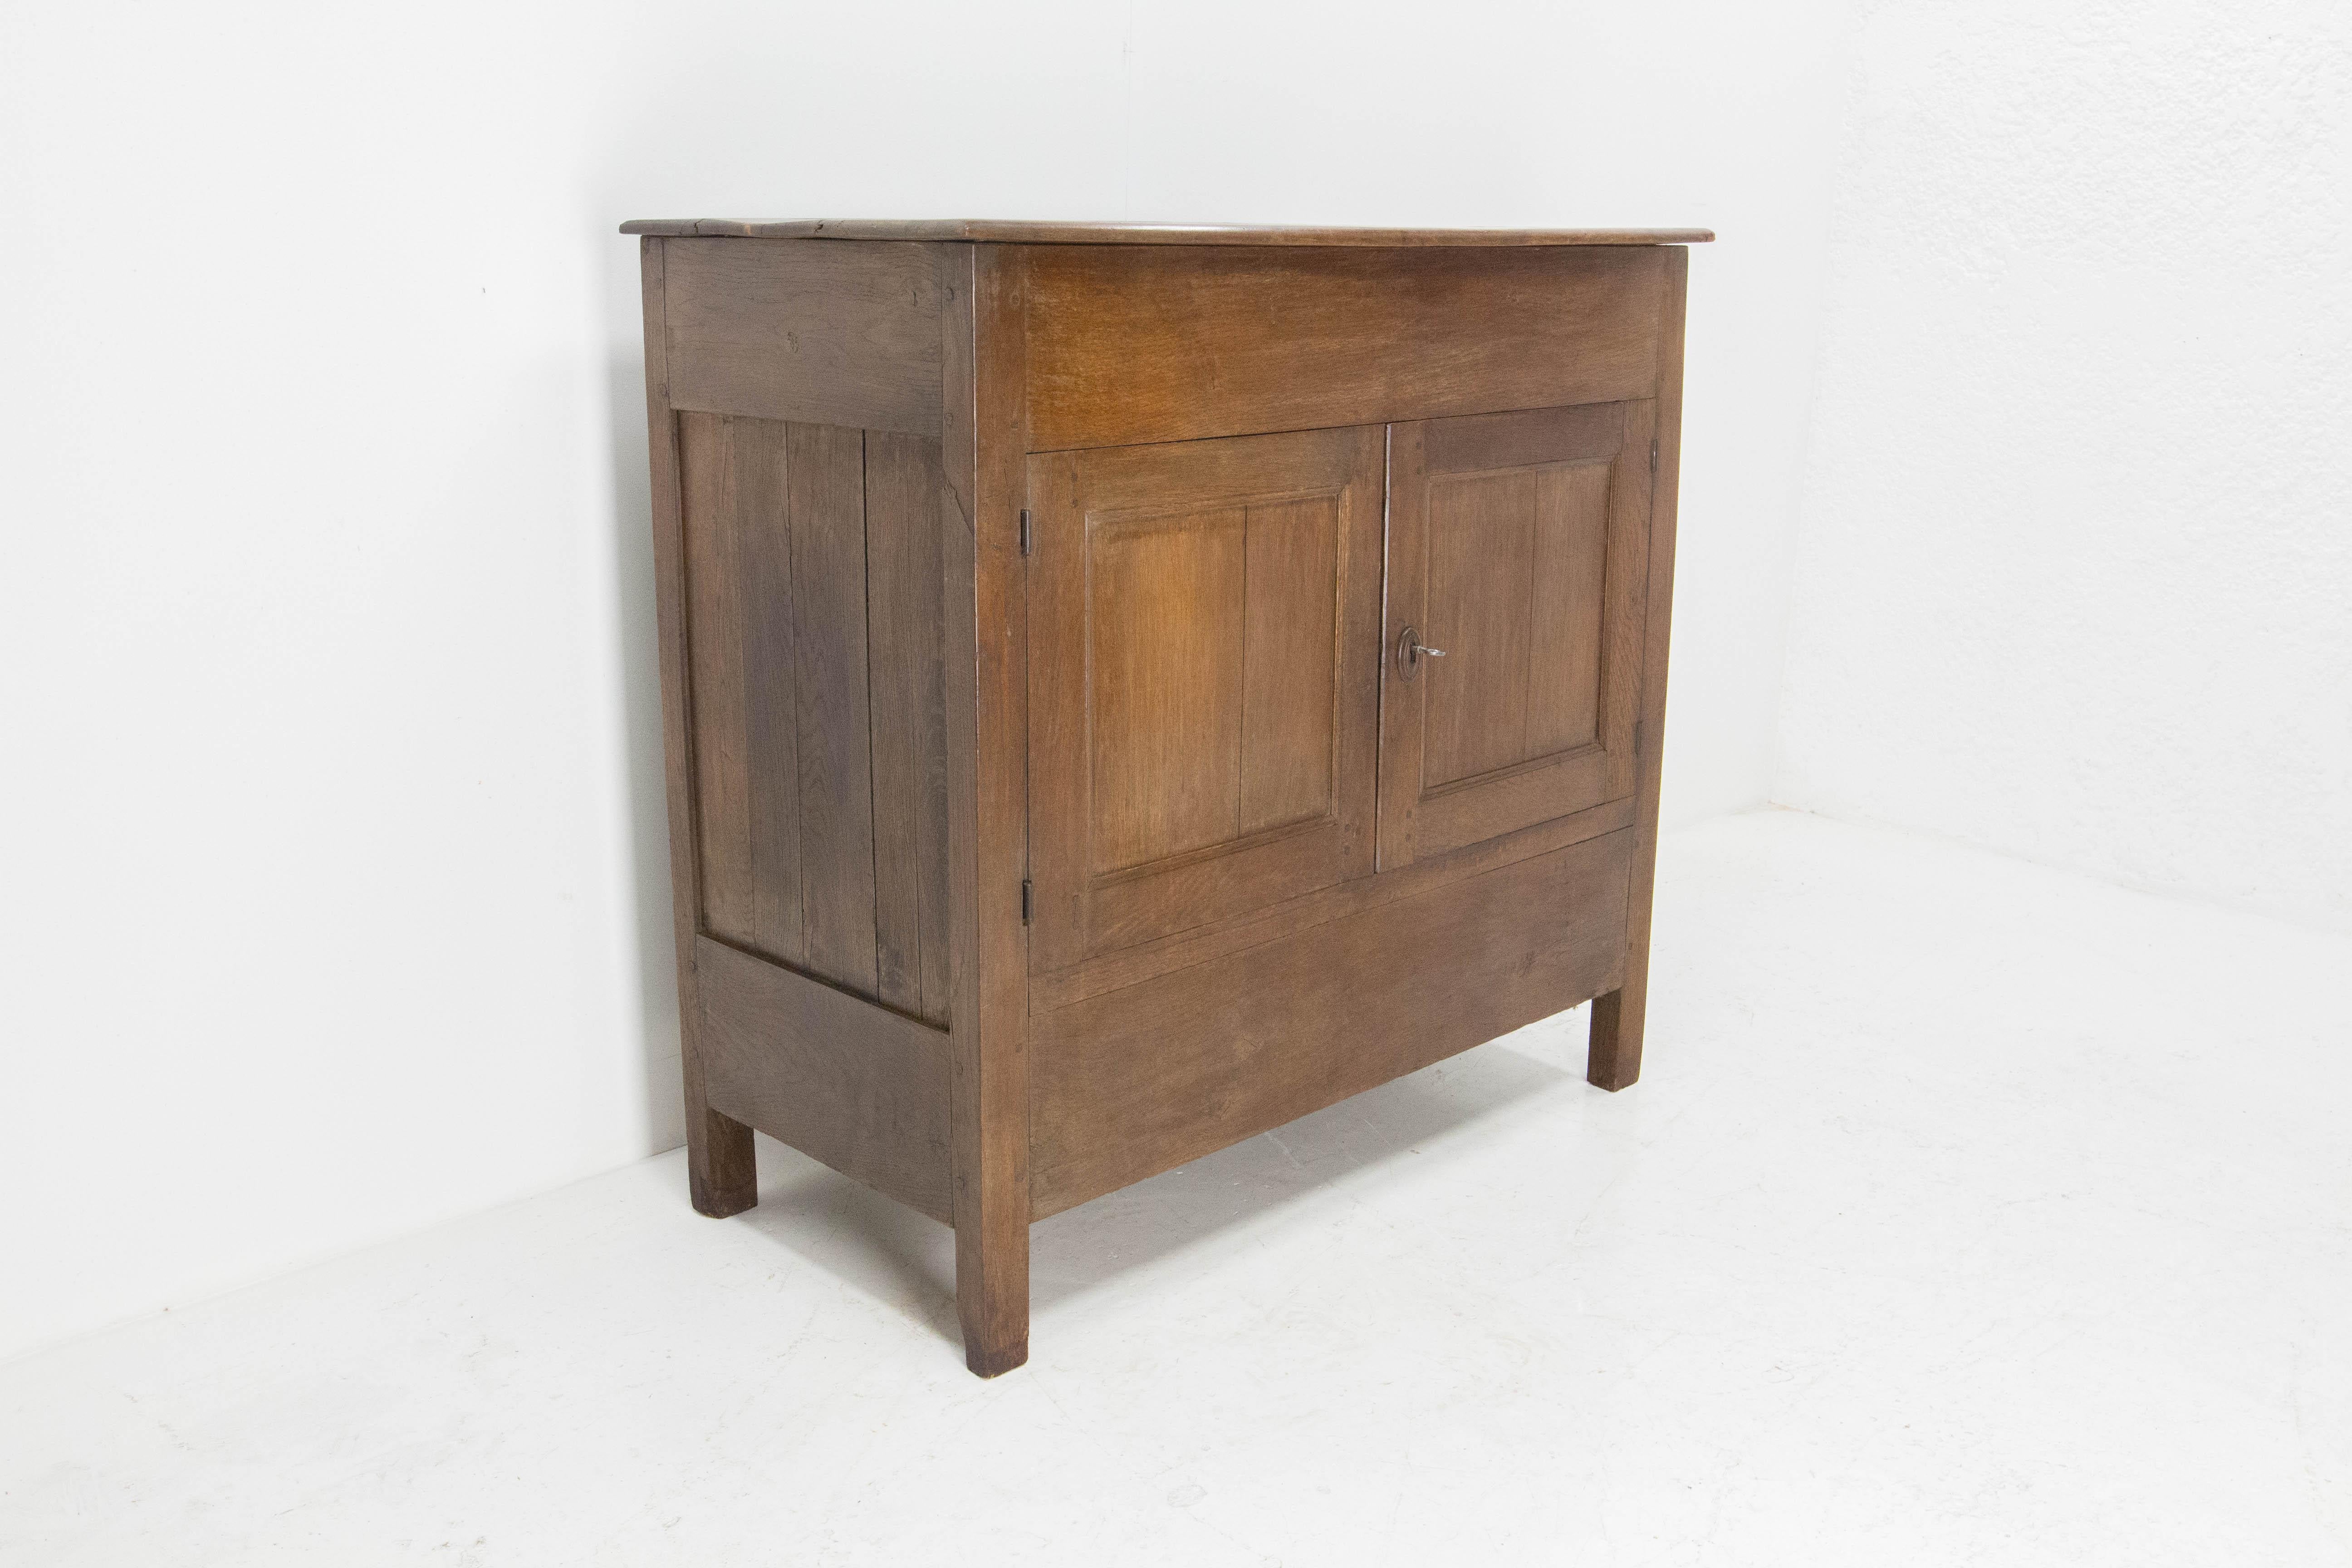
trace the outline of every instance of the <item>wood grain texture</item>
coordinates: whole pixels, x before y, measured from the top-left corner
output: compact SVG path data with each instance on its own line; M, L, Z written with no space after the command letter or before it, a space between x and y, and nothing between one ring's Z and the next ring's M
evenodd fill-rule
M1033 1214L1040 1218L1246 1138L1582 1002L1621 982L1632 834L1622 831L1459 880L1259 946L1033 1017Z
M698 238L670 241L667 258L667 345L671 407L803 423L937 435L940 403L939 251L932 246L898 243L806 243Z
M873 814L862 431L832 426L789 426L787 482L795 612L792 683L797 702L803 924L802 968L864 996L877 996Z
M1245 912L1370 870L1378 694L1381 431L1357 428L1041 456L1029 463L1029 496L1036 530L1028 578L1032 617L1030 837L1036 900L1032 961L1044 970Z
M787 426L689 412L677 416L689 613L690 683L704 926L731 941L790 963L802 959L802 873L791 538L785 480Z
M1639 679L1653 405L1643 400L1398 425L1391 433L1387 621L1396 637L1408 626L1444 654L1409 669L1391 643L1383 689L1379 862L1384 870L1633 794L1633 732Z
M1622 987L1597 999L1593 1009L1588 1057L1588 1081L1613 1092L1638 1079L1643 1042L1659 817L1676 524L1688 252L1675 248L1665 253L1669 274L1654 431L1659 455L1648 508L1644 620L1635 771L1636 816L1627 919L1625 979Z
M950 1218L948 1037L942 1032L774 964L701 937L697 945L709 1095L714 1107L892 1197L944 1221Z
M1029 1091L1025 1034L1027 939L1021 901L1026 861L1028 694L1026 601L1018 532L1027 437L1024 359L1025 262L1022 252L973 247L951 253L940 320L946 391L940 419L949 508L945 521L948 751L950 763L951 1109L958 1303L970 1369L986 1377L1014 1369L1027 1359L1029 1301Z
M710 1107L696 966L696 921L701 900L696 845L692 744L689 718L687 586L677 428L667 396L665 240L646 239L640 246L656 607L656 637L662 698L667 806L671 852L673 929L681 1031L681 1062L690 1200L697 1211L719 1218L744 1211L757 1202L755 1156L751 1127Z
M866 501L878 995L893 1007L944 1026L948 1017L947 773L940 514L944 484L937 439L869 431L866 438Z
M728 943L937 1023L947 1017L946 769L939 513L942 481L935 439L688 411L678 415L690 656L688 682L703 929Z
M1317 249L1057 246L1034 249L1028 374L1033 451L1177 441L1255 431L1286 431L1653 396L1666 253L1656 248Z
M1032 975L1029 992L1033 1013L1052 1010L1181 969L1296 934L1306 929L1422 892L1444 883L1629 827L1634 819L1633 803L1627 798L1468 845L1402 868L1345 881L1203 928L1129 946L1063 970Z
M958 241L1033 244L1417 247L1682 245L1712 241L1714 232L1702 228L1597 227L1538 229L1417 228L963 219L914 220L795 220L763 222L716 219L639 219L621 225L622 234L851 240Z

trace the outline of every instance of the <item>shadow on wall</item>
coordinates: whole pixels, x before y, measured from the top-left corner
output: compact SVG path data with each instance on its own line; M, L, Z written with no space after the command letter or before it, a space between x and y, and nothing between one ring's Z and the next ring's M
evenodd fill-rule
M1032 1234L1033 1303L1040 1314L1093 1294L1179 1255L1271 1218L1302 1198L1409 1156L1459 1158L1472 1147L1457 1136L1479 1121L1555 1093L1586 1091L1580 1074L1496 1042L1473 1050L1040 1223ZM739 1219L788 1251L951 1342L961 1343L954 1297L954 1239L950 1229L762 1136L758 1142L762 1179L759 1205ZM1539 1025L1581 1041L1585 1008Z
M628 823L646 1106L645 1132L649 1152L676 1148L684 1142L679 1026L670 876L644 371L641 353L614 352L607 378L611 455L614 580L623 709L624 776ZM626 274L628 292L635 292L638 263L635 245L615 243L613 265Z

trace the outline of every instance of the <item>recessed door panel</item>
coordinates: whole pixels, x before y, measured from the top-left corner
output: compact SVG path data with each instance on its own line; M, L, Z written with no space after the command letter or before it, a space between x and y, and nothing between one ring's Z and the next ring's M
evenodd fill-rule
M1379 862L1386 869L1631 795L1648 523L1652 405L1643 400L1402 425L1392 427Z
M1031 459L1033 959L1045 970L1255 910L1371 869L1381 559L1381 431L1351 429L1039 456Z

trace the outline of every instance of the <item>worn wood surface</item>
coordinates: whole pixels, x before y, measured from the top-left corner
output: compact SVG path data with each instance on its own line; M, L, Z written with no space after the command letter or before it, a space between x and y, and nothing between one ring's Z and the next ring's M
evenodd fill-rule
M1650 499L1644 589L1645 604L1635 773L1637 806L1632 881L1628 903L1625 980L1622 988L1599 998L1593 1009L1588 1059L1588 1079L1603 1089L1622 1089L1639 1077L1644 1028L1658 832L1676 526L1688 252L1667 251L1670 270L1655 420L1659 456Z
M944 1023L949 1007L947 805L941 506L944 485L937 440L885 432L866 433L865 495L871 705L874 855L878 993L883 1001L908 1014Z
M923 437L689 412L678 414L690 658L689 703L703 928L725 942L937 1023L947 1016L944 673L940 616L937 441Z
M1029 1084L1025 1038L1027 935L1021 905L1026 858L1027 619L1019 524L1027 441L1024 365L1024 261L1021 252L973 247L953 254L940 320L946 391L941 417L947 500L944 538L950 791L952 1119L958 1304L970 1369L985 1377L1009 1371L1027 1359L1029 1285Z
M695 845L692 740L689 719L687 578L680 501L677 435L667 396L665 264L667 241L653 237L640 242L658 653L661 687L677 983L679 1000L681 1061L690 1199L697 1211L718 1218L741 1212L756 1204L756 1170L751 1129L709 1106L695 959L697 916L702 899Z
M1033 1213L1039 1218L1210 1152L1586 1000L1620 984L1632 834L1622 831L1462 879L1237 953L1092 998L1033 1019Z
M1029 573L1031 623L1030 837L1035 901L1033 966L1061 969L1087 956L1237 915L1371 870L1378 656L1381 432L1364 427L1039 457L1028 466L1034 537Z
M1258 431L1296 430L1653 396L1667 251L1654 248L1434 249L1406 250L1041 247L1032 250L1029 379L1032 450L1166 442Z
M862 432L835 426L787 426L787 492L795 608L791 686L796 698L803 945L802 967L865 996L878 996L867 634ZM781 670L757 684L771 690L786 682Z
M1634 817L1633 802L1623 798L1467 846L1445 855L1423 858L1405 868L1338 883L1238 918L1114 951L1064 970L1033 975L1029 990L1033 1016L1175 971L1290 936L1311 927L1420 893L1444 883L1629 827Z
M696 943L709 1089L713 1107L904 1203L942 1220L950 1218L948 1038L944 1032L705 937Z
M671 407L801 423L937 435L940 399L939 249L928 245L896 243L821 244L696 237L667 242L667 345Z
M1713 240L1713 231L1702 228L1640 228L1620 227L1485 229L1370 227L965 219L914 220L798 220L766 222L713 219L640 219L623 224L623 234L860 240L941 241L1049 244L1423 247L1687 245Z
M1639 681L1653 405L1645 400L1400 425L1391 431L1388 598L1391 640L1383 688L1380 864L1385 870L1633 793L1633 733ZM1444 655L1409 660L1399 644L1406 628Z

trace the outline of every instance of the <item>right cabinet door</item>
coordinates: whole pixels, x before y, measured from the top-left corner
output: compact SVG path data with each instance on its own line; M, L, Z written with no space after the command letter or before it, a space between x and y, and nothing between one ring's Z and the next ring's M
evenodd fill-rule
M1642 399L1391 426L1377 863L1382 871L1633 795L1655 405Z

